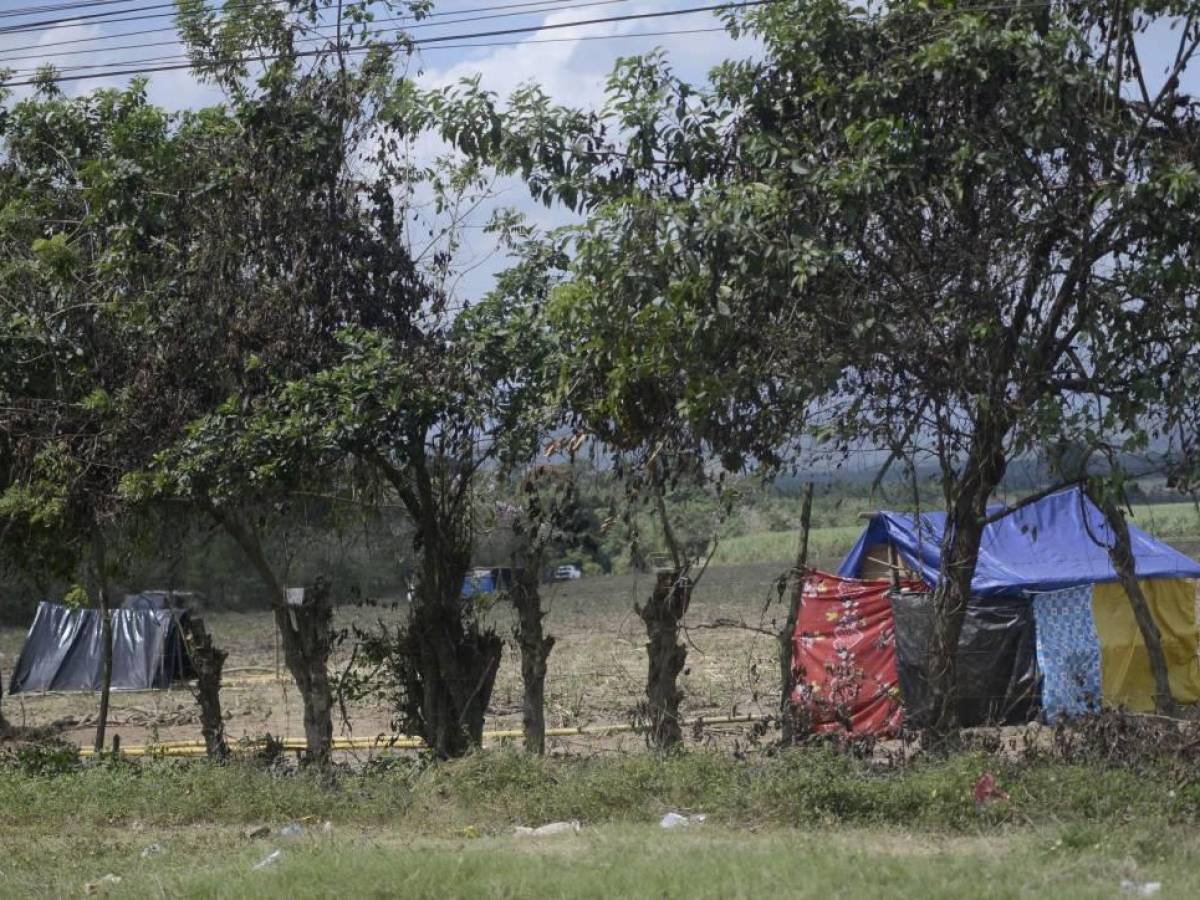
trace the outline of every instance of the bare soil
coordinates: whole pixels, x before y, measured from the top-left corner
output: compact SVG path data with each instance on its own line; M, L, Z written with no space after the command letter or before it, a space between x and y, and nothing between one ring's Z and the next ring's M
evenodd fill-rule
M548 728L629 722L643 692L646 674L645 632L632 606L648 597L654 577L635 574L592 578L544 586L548 632L557 638L549 663L546 703ZM759 564L709 569L697 586L687 617L687 664L680 681L685 695L682 711L686 718L773 713L776 707L776 646L772 636L753 629L776 630L786 616L775 589L783 566ZM229 651L222 697L230 739L303 735L301 702L276 652L275 630L269 611L203 613L217 645ZM113 693L109 734L119 734L122 745L200 739L199 713L187 685L167 691ZM11 724L27 733L53 734L86 745L91 742L99 698L92 694L51 693L4 696L4 712ZM512 637L514 619L510 607L499 603L486 614L507 643L488 715L487 730L520 729L520 663ZM347 704L345 720L335 723L335 734L366 737L393 732L390 711L379 701ZM342 607L336 612L335 627L404 622L408 615L404 603L390 598L374 607ZM560 752L641 747L642 737L627 733L604 737L582 736L554 739L549 748ZM0 664L6 688L26 634L20 628L0 628ZM732 739L747 732L746 725L713 729L706 739ZM349 658L349 644L344 643L333 665L341 668Z

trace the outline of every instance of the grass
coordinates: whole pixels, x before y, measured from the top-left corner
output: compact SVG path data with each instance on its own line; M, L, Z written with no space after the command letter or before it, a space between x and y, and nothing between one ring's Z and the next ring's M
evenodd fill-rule
M794 562L798 548L799 530L760 532L723 539L715 548L711 564L719 566L772 563L787 567ZM826 567L835 566L855 542L862 531L862 524L813 528L810 532L809 548L810 558L821 561Z
M884 769L824 750L740 759L701 750L662 758L646 754L536 761L510 751L486 752L455 763L426 767L405 759L386 769L343 775L332 788L308 776L202 763L105 764L54 775L34 775L12 764L0 769L0 896L78 896L84 884L111 873L123 879L111 891L122 896L689 896L925 896L1017 895L1112 896L1121 878L1163 881L1167 896L1194 895L1200 888L1200 788L1184 773L1089 766L1038 759L1019 763L977 753ZM243 825L264 822L274 826L297 820L333 823L329 835L315 824L299 839L243 837ZM973 782L984 770L995 771L1012 801L978 812L970 799ZM512 826L573 818L584 823L581 833L540 839L513 837ZM667 810L705 811L708 823L679 832L664 832L654 823ZM279 864L258 872L252 866L274 849L283 851ZM142 857L153 842L165 851Z
M713 553L712 566L766 564L788 565L795 559L800 531L794 530L762 531L723 539ZM1181 538L1193 543L1200 535L1200 511L1190 502L1160 504L1134 504L1131 522L1147 532L1161 539ZM851 524L817 527L810 530L810 558L827 568L835 568L860 535L865 523Z
M114 840L98 853L34 877L18 870L0 889L7 896L51 895L77 896L86 879L123 872L115 894L133 897L326 897L736 897L1017 896L1113 897L1126 877L1168 884L1167 896L1193 896L1200 887L1195 838L1146 864L1114 856L1106 844L1071 846L1056 832L960 838L935 842L888 829L779 829L752 835L719 826L664 833L653 826L601 826L578 833L537 840L500 836L449 840L411 839L387 829L357 830L288 842L247 842L227 833L191 829L171 834L164 853L143 860L136 840ZM274 848L282 851L277 864L261 872L252 868Z

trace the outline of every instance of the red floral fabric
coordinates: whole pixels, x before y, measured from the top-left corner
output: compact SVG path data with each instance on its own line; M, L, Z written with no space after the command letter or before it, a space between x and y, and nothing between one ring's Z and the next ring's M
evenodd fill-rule
M903 720L895 657L895 636L892 609L887 595L891 586L889 581L863 581L814 572L803 583L802 602L793 639L793 666L794 686L791 698L817 733L842 732L857 735L887 736L897 732Z

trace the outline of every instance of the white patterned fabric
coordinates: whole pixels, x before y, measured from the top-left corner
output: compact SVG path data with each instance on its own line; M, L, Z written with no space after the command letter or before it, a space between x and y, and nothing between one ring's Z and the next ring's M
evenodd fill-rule
M1037 658L1043 681L1042 695L1043 714L1047 721L1053 721L1061 716L1074 716L1099 708L1102 696L1100 645L1093 616L1091 584L1059 591L1032 594L1036 631Z

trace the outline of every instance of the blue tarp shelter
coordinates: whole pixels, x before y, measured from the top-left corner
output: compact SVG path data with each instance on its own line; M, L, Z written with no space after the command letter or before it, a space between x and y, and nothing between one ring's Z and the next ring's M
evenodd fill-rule
M1102 513L1080 488L1073 486L1022 507L985 527L971 593L977 597L1011 595L1015 593L1052 591L1118 580L1107 555L1113 536ZM909 514L882 511L874 516L837 571L841 577L860 577L871 548L892 544L905 564L931 586L937 585L945 513ZM1200 564L1130 524L1132 544L1138 578L1200 578Z

